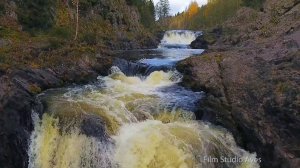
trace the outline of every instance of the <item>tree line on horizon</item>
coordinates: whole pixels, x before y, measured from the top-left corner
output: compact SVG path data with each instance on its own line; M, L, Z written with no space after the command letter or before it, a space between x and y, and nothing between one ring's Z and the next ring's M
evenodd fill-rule
M264 0L208 0L207 4L200 7L196 1L191 2L191 3L185 11L174 16L170 16L170 4L169 0L161 0L156 4L154 4L153 0L125 0L127 5L136 7L140 15L140 23L150 30L156 29L159 27L165 29L167 28L172 29L200 29L212 27L221 24L230 17L234 15L237 10L242 6L248 6L259 9ZM50 29L54 26L59 14L56 9L59 9L59 4L67 2L69 7L78 8L77 12L77 17L79 14L79 19L85 15L85 11L103 2L100 0L26 0L21 0L23 1L16 0L18 8L18 18L24 29L29 31L44 30ZM101 10L102 17L106 17L105 8ZM3 7L0 2L0 15Z
M251 7L257 9L261 9L264 0L225 0L227 1L221 0L208 0L207 4L200 7L196 1L191 2L187 9L184 12L176 14L174 17L169 17L168 22L168 28L173 29L189 29L193 30L209 28L217 26L221 24L230 17L234 15L239 8L243 6Z

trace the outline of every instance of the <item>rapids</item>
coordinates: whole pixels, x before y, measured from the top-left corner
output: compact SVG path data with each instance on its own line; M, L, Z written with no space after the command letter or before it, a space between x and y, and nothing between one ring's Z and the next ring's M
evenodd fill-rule
M170 31L166 31L164 35L160 45L159 44L159 48L187 48L191 43L193 41L200 35L202 35L202 32L197 32L185 30L168 30Z
M204 94L200 92L193 92L178 85L183 76L175 70L162 71L156 70L147 75L125 75L118 66L113 66L109 76L99 76L97 81L87 85L48 90L37 97L45 106L45 113L41 116L34 112L32 117L35 122L35 129L31 136L31 141L28 153L29 157L29 168L202 168L226 167L249 168L259 167L256 156L238 147L230 133L224 129L201 121L196 121L194 113L197 107L197 102ZM222 162L220 158L238 158L238 161L230 161ZM211 162L210 158L219 158L218 162Z

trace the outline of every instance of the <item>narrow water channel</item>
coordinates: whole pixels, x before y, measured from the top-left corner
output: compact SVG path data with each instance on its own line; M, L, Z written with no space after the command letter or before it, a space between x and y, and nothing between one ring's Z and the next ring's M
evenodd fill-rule
M31 143L29 149L29 168L35 168L196 168L241 167L246 168L259 167L255 160L256 156L238 147L230 133L224 129L204 122L195 120L194 112L197 107L197 102L205 95L200 92L193 92L178 85L183 76L174 69L175 63L190 56L202 54L203 50L189 50L187 45L202 32L180 31L167 31L159 48L154 50L142 50L119 52L122 56L149 67L148 73L133 72L124 66L112 66L110 76L99 76L97 81L88 85L48 90L37 97L45 104L45 112L41 118L37 114L33 116L35 123L35 129L31 136Z

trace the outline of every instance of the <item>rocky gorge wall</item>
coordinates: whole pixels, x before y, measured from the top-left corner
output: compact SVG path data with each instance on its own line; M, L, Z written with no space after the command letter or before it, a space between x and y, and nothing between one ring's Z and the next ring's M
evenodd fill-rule
M300 42L300 5L298 0L281 1L267 0L262 11L257 11L247 8L243 8L239 10L236 16L226 22L223 26L206 33L203 37L209 45L207 53L202 56L189 58L178 64L178 68L185 76L182 84L195 90L204 90L207 94L205 99L201 100L197 114L198 119L206 120L223 126L233 132L238 143L246 149L252 152L257 152L258 157L262 158L261 167L288 167L295 168L300 166L299 144L300 134L300 119L299 115L300 103L300 54L299 50ZM199 45L204 41L200 40Z
M95 80L99 74L106 75L108 74L109 70L113 64L113 58L105 57L99 57L95 59L81 59L78 63L71 66L58 66L54 68L40 69L24 69L14 70L0 75L0 134L0 168L20 168L22 167L27 168L28 164L28 153L27 153L29 142L29 138L33 129L32 113L34 109L37 112L43 112L43 106L36 100L35 95L47 89L60 87L68 85L72 83L86 83Z
M28 1L4 0L0 2L0 168L19 168L28 166L28 152L29 138L33 128L32 117L32 111L35 107L38 112L42 112L41 105L35 100L35 95L47 89L61 87L74 83L78 84L90 82L97 78L98 75L107 75L108 71L112 66L114 58L109 57L111 50L146 48L156 48L160 39L155 36L148 28L142 25L141 20L141 14L136 6L128 4L127 0L79 0L79 24L78 37L74 41L76 22L76 6L73 1L67 0L51 1L53 0L37 1Z

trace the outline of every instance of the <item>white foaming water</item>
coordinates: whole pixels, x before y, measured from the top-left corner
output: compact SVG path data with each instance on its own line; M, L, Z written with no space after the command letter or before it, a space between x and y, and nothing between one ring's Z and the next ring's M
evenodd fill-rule
M161 42L156 50L152 50L152 54L156 54L157 56L158 57L146 58L146 57L138 61L142 63L152 66L174 66L177 62L185 59L192 56L200 55L204 50L202 49L190 49L189 45L190 45L192 41L194 41L197 37L202 35L202 32L198 31L198 32L186 30L169 30L171 31L166 31L163 38ZM150 53L151 55L151 50Z
M47 105L46 112L40 121L37 115L33 116L35 123L35 130L32 134L29 152L29 168L36 168L182 168L221 167L254 168L259 167L257 162L244 160L255 160L257 156L240 148L236 145L232 135L225 130L200 121L195 121L194 113L175 106L171 108L165 106L170 101L181 101L190 106L191 101L186 98L178 99L175 92L171 93L160 91L175 85L181 80L181 75L177 72L171 71L167 72L156 71L145 77L127 76L116 67L113 67L109 76L98 78L100 87L96 84L58 90L53 93L47 93L43 95ZM225 163L218 162L212 163L203 161L205 156L214 157L240 158L245 161ZM187 97L196 96L191 92L183 91ZM98 120L88 120L88 127L83 123L90 118ZM103 128L104 132L97 132Z
M260 166L253 160L257 159L255 154L251 154L237 147L231 134L230 134L224 130L217 128L205 123L193 121L184 121L186 122L177 121L169 123L163 123L162 121L152 120L148 120L146 121L132 124L128 124L122 127L118 135L112 138L116 141L115 161L119 164L121 168L210 168L219 167L242 168L254 168ZM222 162L220 157L227 158L238 158L243 161L237 162ZM207 157L218 158L219 162L205 161Z
M161 42L158 47L159 48L154 49L140 50L133 50L119 51L115 52L115 56L125 58L136 61L140 63L146 64L153 67L163 66L166 67L174 67L177 62L185 59L192 56L198 56L202 54L205 49L191 49L190 46L191 42L195 40L197 37L202 35L202 31L179 30L170 30L166 31Z
M163 38L160 43L159 48L187 48L191 43L193 41L199 36L203 33L202 32L198 32L186 30L169 30L171 31L166 31Z

